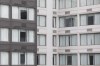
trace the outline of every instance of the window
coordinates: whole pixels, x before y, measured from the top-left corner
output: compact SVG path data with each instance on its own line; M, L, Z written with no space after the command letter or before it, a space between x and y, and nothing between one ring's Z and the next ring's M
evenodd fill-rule
M81 26L90 25L100 25L100 20L99 22L100 18L100 14L98 13L94 14L92 14L82 15L80 17L81 21L80 19L81 25Z
M75 16L67 16L69 17L64 17L60 18L60 27L73 27L77 26L77 17ZM62 23L62 24L61 25L61 23Z
M77 55L75 54L69 54L71 55L67 54L60 54L59 57L59 64L62 65L77 65L78 61L77 63L78 59L77 61Z
M46 16L37 16L37 26L44 27L46 27Z
M38 8L39 7L46 8L46 0L38 0L37 3Z
M20 55L20 64L25 64L25 54L23 53L21 54Z
M9 6L7 5L2 5L0 6L1 8L0 7L1 12L1 18L9 18Z
M55 54L53 54L53 65L57 65L57 55Z
M20 16L21 14L21 19L27 19L27 11L25 10L21 10L20 13L21 11Z
M53 35L53 46L55 46L56 48L57 44L57 36L55 35Z
M46 55L44 54L38 54L37 57L37 65L46 65Z
M73 8L77 7L77 0L59 0L59 7L60 9L69 8Z
M57 17L53 17L53 28L56 28L57 27L56 18Z
M34 8L27 8L14 6L12 8L12 19L21 19L30 20L34 20L35 19L34 15L35 17L35 12Z
M85 6L96 5L100 4L100 0L80 0L80 6Z
M100 54L96 53L98 54L92 54L94 53L90 54L81 54L80 58L81 56L80 60L81 58L81 65L95 65L100 64L100 60L99 62L100 58Z
M53 9L56 9L56 0L53 0Z
M72 65L72 56L67 56L67 65Z
M1 28L0 31L0 37L1 41L8 41L8 33L9 35L8 31L9 33L8 29L4 28Z
M65 21L64 17L60 17L59 20L59 27L62 28L64 27L64 23Z
M12 42L33 42L31 43L35 42L35 32L31 30L23 30L13 29L12 32Z
M59 41L60 44L59 45L60 47L71 46L76 46L77 44L77 35L75 35L63 36L60 35L59 38L60 43Z
M37 45L40 46L46 46L46 35L37 35Z
M99 42L100 36L100 34L96 33L94 34L82 34L81 37L81 44L82 46L91 45L100 45L100 40Z
M16 52L12 52L12 65L34 65L34 53L24 53Z
M9 63L9 57L8 52L0 52L0 61L1 59L0 64L3 65L8 65Z

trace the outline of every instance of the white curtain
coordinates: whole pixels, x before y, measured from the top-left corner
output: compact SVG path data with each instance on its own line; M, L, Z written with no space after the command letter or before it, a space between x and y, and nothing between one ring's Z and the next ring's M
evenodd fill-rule
M27 65L34 65L34 59L35 61L34 57L34 53L27 53Z
M61 36L59 37L60 39L60 45L61 47L65 47L66 45L66 41L65 43L66 39L65 40L66 36Z
M29 20L34 20L35 19L34 15L35 17L35 10L33 8L29 8Z
M43 7L43 9L46 5L46 0L40 0L40 7Z
M40 46L45 46L46 42L46 38L45 35L40 35Z
M95 34L95 44L100 45L100 34Z
M1 17L4 18L9 18L9 6L5 5L1 5Z
M80 6L86 6L86 0L80 0Z
M9 32L8 34L8 29L2 28L1 29L1 41L8 41L8 36Z
M45 65L46 60L45 55L40 55L40 65Z
M18 42L18 36L19 38L18 31L17 29L13 29L12 32L12 41L14 42Z
M18 57L18 53L17 52L13 52L12 55L12 65L18 65L18 60L19 62Z
M95 25L99 25L100 23L100 14L95 14Z
M34 31L29 31L29 42L34 42L35 40L35 35Z
M60 5L60 9L64 9L65 7L65 0L59 0L59 5L60 3L59 7Z
M72 65L77 65L78 62L76 61L78 61L77 56L78 55L72 55Z
M63 17L59 19L59 23L61 28L64 27L64 21L65 21Z
M18 7L14 6L12 8L12 18L14 19L18 19Z
M46 22L46 20L45 16L40 16L40 26L45 26Z
M72 38L71 41L72 44L70 45L75 46L77 45L77 35L72 35L71 38Z
M87 5L93 5L93 0L87 0Z
M95 54L95 65L100 65L100 54Z
M66 0L66 8L71 8L71 0Z
M88 63L87 58L87 54L81 54L81 65L87 65L87 61Z
M87 37L88 41L87 39L87 44L89 45L93 45L94 43L94 34L88 34Z
M77 0L72 0L72 6L73 8L77 6Z
M97 5L95 4L100 4L100 0L94 0L94 4Z
M6 52L1 52L1 65L8 65L8 61L9 61L8 57L8 53Z
M81 35L81 44L82 46L87 45L87 42L86 35Z
M59 56L60 61L59 59L60 62L60 65L66 65L66 55L59 55L60 57Z
M87 22L86 15L81 15L80 20L81 18L81 26L86 25L87 25Z

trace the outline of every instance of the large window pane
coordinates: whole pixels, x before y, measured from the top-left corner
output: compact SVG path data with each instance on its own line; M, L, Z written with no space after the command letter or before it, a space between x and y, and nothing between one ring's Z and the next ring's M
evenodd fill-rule
M83 46L87 44L87 39L86 35L81 35L81 45L83 45Z
M81 54L81 59L80 57L81 61L81 65L87 65L87 54Z
M60 45L58 46L63 47L67 46L66 45L66 41L65 43L66 40L66 37L64 36L59 36L60 40L58 41L60 41Z
M87 0L87 5L93 5L93 0Z
M95 43L96 45L100 45L100 34L95 34Z
M18 19L19 18L18 15L19 17L18 12L18 7L14 6L12 8L12 18L14 19Z
M95 24L96 25L100 24L100 14L98 13L99 14L95 14L95 22L94 20Z
M81 26L87 25L87 20L86 15L81 15L80 20L81 18L80 22L81 20Z
M59 3L60 9L64 9L65 7L65 0L59 0Z
M66 0L66 8L71 8L71 0Z
M86 0L80 0L80 6L86 6Z
M87 40L88 38L87 43L89 45L93 45L94 43L94 34L87 34Z
M1 52L1 65L8 65L9 57L7 52Z
M61 28L64 27L64 20L65 22L64 17L60 17L62 18L59 18L59 25L60 23L59 27Z
M46 0L40 0L40 7L41 7L45 8L46 6Z
M77 5L77 0L72 0L72 8L76 7Z
M1 32L1 41L8 41L8 36L9 32L8 34L8 29L3 29L2 27Z
M66 55L59 55L59 59L61 59L59 61L60 65L66 65Z

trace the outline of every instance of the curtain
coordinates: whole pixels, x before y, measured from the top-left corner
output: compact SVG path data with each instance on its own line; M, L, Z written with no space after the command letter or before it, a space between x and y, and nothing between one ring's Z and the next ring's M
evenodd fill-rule
M12 65L18 65L18 53L13 52L12 55Z
M93 0L87 0L87 5L90 6L88 5L93 5Z
M40 46L45 46L46 42L46 36L44 35L40 35Z
M86 25L87 25L87 22L86 15L81 15L80 20L81 18L81 26Z
M93 45L94 43L94 34L88 34L87 37L88 41L87 39L87 44L89 45Z
M95 65L100 65L100 54L95 54Z
M59 21L60 26L58 27L62 27L60 28L64 27L64 20L65 22L64 17L61 17Z
M87 65L87 61L88 63L87 58L87 54L81 54L81 65Z
M100 4L100 0L94 0L94 4L97 5L95 4Z
M34 54L32 53L27 53L27 65L34 65L34 59L35 61L34 57Z
M46 0L40 0L40 7L44 7L42 8L46 7Z
M40 55L40 65L45 65L46 60L45 55Z
M8 41L8 29L2 28L1 29L1 41Z
M71 39L72 37L71 44L72 42L72 46L76 46L77 44L77 35L72 35Z
M13 6L12 9L12 18L14 19L18 19L18 15L19 17L18 12L18 7Z
M34 31L29 31L29 37L28 35L29 39L29 42L34 42L35 41L35 37L34 33L35 35Z
M66 36L61 36L59 37L60 39L60 47L65 47L66 46L65 42L66 44L65 40L66 42L65 37Z
M6 52L1 52L1 58L2 62L1 60L1 65L8 65L8 61L9 61L8 57L8 53Z
M14 29L12 31L12 41L14 42L18 42L18 36L19 38L18 31L19 30Z
M9 6L5 5L1 5L1 17L4 18L9 18Z
M40 16L40 26L45 26L46 22L46 20L45 16Z
M95 22L94 20L95 24L95 25L99 25L100 23L100 14L95 14Z
M82 46L87 45L87 43L86 40L87 42L86 36L87 35L81 35L81 44Z
M78 55L72 55L72 65L77 65L78 62L76 61L78 61L77 56Z
M71 8L71 0L66 0L66 8Z
M66 65L66 55L59 55L59 60L60 58L59 62L60 60L60 65Z
M72 6L73 8L77 6L77 0L72 0Z
M34 20L35 19L34 15L35 17L35 10L31 8L29 8L29 20Z
M80 6L86 6L86 0L80 0Z
M100 45L100 34L95 34L95 43L96 45Z

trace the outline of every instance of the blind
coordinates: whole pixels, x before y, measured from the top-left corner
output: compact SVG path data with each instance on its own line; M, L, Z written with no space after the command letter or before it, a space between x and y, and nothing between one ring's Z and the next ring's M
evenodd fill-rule
M32 53L27 53L27 65L34 65L34 59L35 61L34 57L34 54Z
M12 41L14 42L18 42L18 36L19 38L18 31L17 29L13 29L12 32Z
M29 20L34 20L35 19L34 15L35 17L35 11L33 10L35 9L29 8Z
M9 61L8 57L8 53L6 52L1 52L1 65L8 65L8 59Z
M12 9L12 18L14 19L18 19L18 15L19 17L18 12L18 7L13 6Z
M5 5L1 5L1 17L4 18L8 18L9 16L9 6Z
M12 55L12 65L18 65L18 53L13 52Z
M8 29L2 28L1 31L1 41L8 41Z
M34 33L35 35L34 31L29 31L29 42L34 42L36 40L34 39L35 37Z

